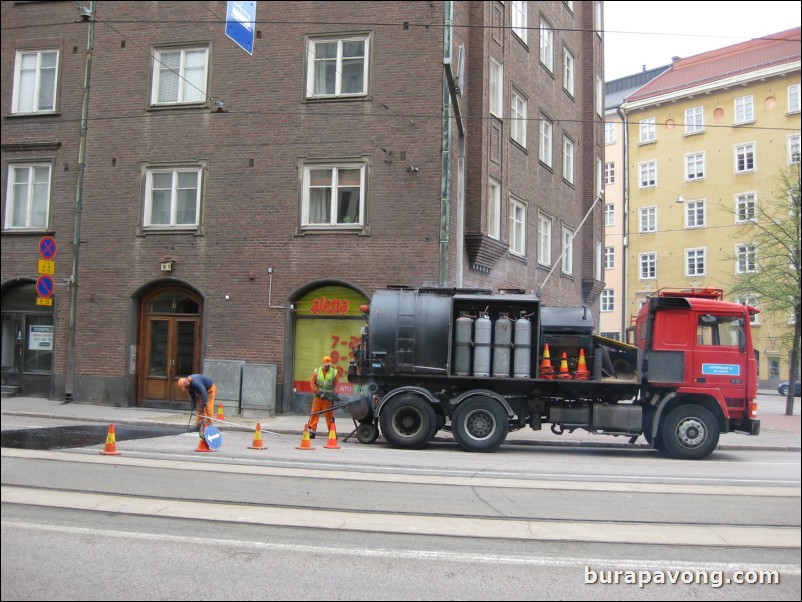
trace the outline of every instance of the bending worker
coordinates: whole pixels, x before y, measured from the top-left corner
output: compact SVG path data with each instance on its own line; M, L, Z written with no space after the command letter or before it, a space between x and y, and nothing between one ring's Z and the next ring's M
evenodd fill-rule
M315 439L320 413L324 413L327 425L330 433L335 421L333 411L325 411L331 409L337 385L339 384L337 369L331 367L331 359L328 355L322 358L322 367L315 369L310 381L311 387L315 395L312 405L311 412L308 424L309 435L310 439Z
M194 375L178 379L178 388L188 391L191 401L196 406L197 414L195 429L197 431L201 431L201 424L204 428L212 423L214 404L216 391L216 387L211 378L202 374L192 374Z

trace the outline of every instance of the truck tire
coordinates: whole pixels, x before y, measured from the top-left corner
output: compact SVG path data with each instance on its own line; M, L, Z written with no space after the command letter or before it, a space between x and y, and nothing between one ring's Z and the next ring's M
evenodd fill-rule
M486 398L475 398L462 402L456 409L452 417L451 424L453 436L460 447L467 451L476 452L493 452L504 442L509 431L509 421L506 413L499 403Z
M720 429L717 421L710 411L701 406L694 404L686 404L678 407L671 411L663 421L660 430L660 445L670 456L679 459L689 459L696 460L703 459L710 455L718 445Z
M436 427L436 416L434 410L428 402L417 395L405 394L392 399L381 409L380 418L381 431L388 443L396 447L410 449L418 449L424 447L434 434Z
M356 430L356 436L359 443L368 444L375 442L378 437L378 429L372 424L360 424Z

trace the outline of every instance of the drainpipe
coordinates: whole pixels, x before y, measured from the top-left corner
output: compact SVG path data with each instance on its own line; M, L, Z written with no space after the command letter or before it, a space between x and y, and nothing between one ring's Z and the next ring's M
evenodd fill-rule
M73 401L75 378L76 315L77 311L79 254L85 163L85 157L91 68L92 64L94 27L96 6L96 1L91 1L88 14L82 6L82 19L88 21L87 54L86 64L78 162L77 187L75 207L75 218L73 248L73 261L71 277L69 281L70 301L69 332L66 364L65 387L65 402Z
M439 286L444 287L448 285L449 230L450 188L451 117L451 100L447 79L444 72L443 77L442 123L441 138L441 182L439 254ZM444 2L444 34L443 45L444 61L450 61L453 31L453 0Z

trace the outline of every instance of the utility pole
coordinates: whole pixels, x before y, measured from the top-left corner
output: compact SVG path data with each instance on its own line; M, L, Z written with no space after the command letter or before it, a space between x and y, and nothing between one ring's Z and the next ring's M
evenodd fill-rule
M73 261L71 277L69 281L70 303L69 331L65 381L65 400L68 404L73 400L75 381L76 323L78 292L78 276L81 224L83 197L83 185L84 179L90 84L93 50L93 44L96 1L90 2L90 8L80 7L82 20L88 22L87 51L79 148L73 248Z

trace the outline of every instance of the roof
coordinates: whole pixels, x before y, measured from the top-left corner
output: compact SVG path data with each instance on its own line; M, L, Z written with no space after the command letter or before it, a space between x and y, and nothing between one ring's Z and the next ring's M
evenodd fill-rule
M605 83L605 101L606 109L612 109L620 106L626 97L640 88L657 76L669 69L670 65L663 66L642 71L631 75L616 79Z
M739 76L800 61L800 37L801 27L796 28L685 58L680 58L673 61L669 69L656 77L634 93L626 98L626 102L632 102L691 88L728 78Z

